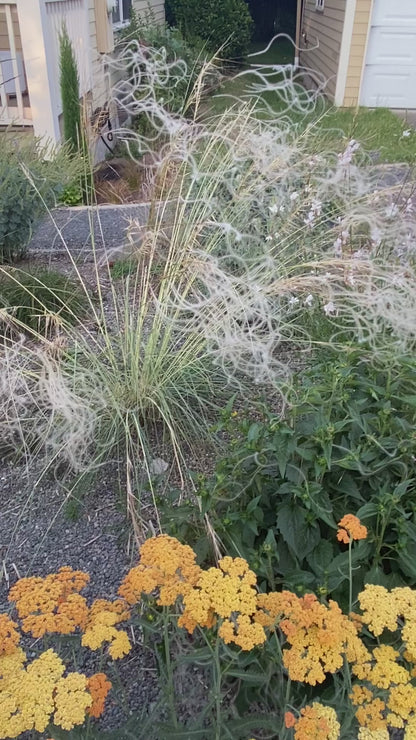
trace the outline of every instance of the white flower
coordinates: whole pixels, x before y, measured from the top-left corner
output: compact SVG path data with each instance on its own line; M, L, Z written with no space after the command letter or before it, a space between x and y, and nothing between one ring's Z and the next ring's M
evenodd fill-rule
M360 145L356 140L352 139L348 144L344 152L339 154L338 155L338 161L340 165L344 166L350 164L352 160L354 154L360 146Z
M388 219L393 219L398 215L399 211L398 205L394 203L392 204L386 208L385 213L385 214Z
M330 301L322 307L326 315L329 316L336 315L337 311L335 304L331 301Z
M304 305L311 307L313 303L313 295L311 294L309 294L304 301Z
M298 304L299 302L299 298L295 297L296 296L291 296L291 297L288 302L288 303L291 308Z
M265 240L268 242L272 241L272 237L271 235L267 235Z
M380 229L374 226L371 230L371 238L373 245L373 246L377 247L381 245L382 239L382 233Z
M278 206L275 204L271 206L269 206L269 210L271 214L272 215L276 215L278 212Z
M402 133L402 137L405 137L406 138L411 136L411 130L404 130Z
M299 193L298 193L295 191L290 194L290 200L293 201L297 200L299 197Z

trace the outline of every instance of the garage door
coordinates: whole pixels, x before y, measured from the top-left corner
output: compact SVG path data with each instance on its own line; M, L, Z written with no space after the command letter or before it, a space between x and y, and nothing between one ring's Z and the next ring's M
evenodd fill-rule
M392 108L416 108L416 0L374 0L372 17L360 99L362 105L373 107L385 106Z

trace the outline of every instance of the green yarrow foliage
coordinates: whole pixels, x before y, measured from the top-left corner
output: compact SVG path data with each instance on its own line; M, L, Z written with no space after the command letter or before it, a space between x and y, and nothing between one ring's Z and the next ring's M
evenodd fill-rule
M262 417L253 421L242 412L227 413L219 431L229 438L228 450L217 463L214 477L200 481L198 495L203 515L207 515L228 554L244 556L269 588L285 587L303 593L306 589L345 600L348 578L348 548L336 541L337 524L346 513L354 513L367 526L369 533L366 539L354 544L353 557L355 595L367 583L379 583L388 587L416 584L416 488L413 470L416 456L416 364L413 357L401 357L389 366L368 362L357 350L348 355L331 357L302 372L287 396L287 411L284 418L264 406ZM172 531L183 532L184 523L177 512ZM187 509L187 528L192 518Z
M167 10L168 16L181 30L187 38L198 37L206 41L212 53L223 47L221 56L233 59L244 57L247 52L252 35L253 23L247 4L244 0L206 0L202 3L198 0L169 0Z

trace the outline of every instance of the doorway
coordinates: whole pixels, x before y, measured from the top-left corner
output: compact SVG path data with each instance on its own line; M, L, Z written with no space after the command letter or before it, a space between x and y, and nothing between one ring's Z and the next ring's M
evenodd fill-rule
M268 42L272 37L278 33L285 33L295 40L296 24L297 0L247 0L250 12L254 22L253 42Z

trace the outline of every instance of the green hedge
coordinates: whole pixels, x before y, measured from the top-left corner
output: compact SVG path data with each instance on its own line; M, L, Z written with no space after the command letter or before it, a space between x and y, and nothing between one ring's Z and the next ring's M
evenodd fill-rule
M167 13L169 20L180 28L186 38L198 37L206 41L208 47L213 53L222 47L221 56L236 59L244 57L247 52L253 29L253 22L247 4L244 0L206 0L202 3L198 0L167 0Z

